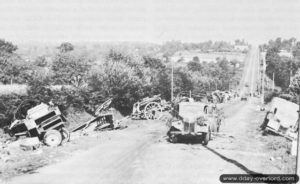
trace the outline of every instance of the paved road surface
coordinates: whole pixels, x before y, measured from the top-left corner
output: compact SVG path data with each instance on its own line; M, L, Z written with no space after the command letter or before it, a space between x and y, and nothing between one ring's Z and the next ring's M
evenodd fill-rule
M165 136L167 129L164 123L159 121L154 122L148 121L141 123L140 127L133 127L121 131L117 131L110 135L109 140L103 141L99 140L99 144L93 148L82 153L77 154L66 160L60 163L39 169L36 174L26 175L14 178L9 184L64 184L68 183L72 184L103 183L108 184L131 183L169 183L176 184L189 183L191 184L196 183L215 184L219 183L219 175L226 173L241 173L262 172L266 171L262 161L266 159L266 156L259 141L255 139L249 129L255 129L251 123L251 117L255 107L254 104L255 100L251 100L247 102L238 101L226 106L225 108L225 114L227 118L221 128L222 132L214 137L207 147L197 144L183 144L185 143L172 144L167 141ZM254 91L256 85L258 57L258 50L252 49L246 62L246 66L245 75L242 83L249 83L250 89L244 87L243 91L249 90Z

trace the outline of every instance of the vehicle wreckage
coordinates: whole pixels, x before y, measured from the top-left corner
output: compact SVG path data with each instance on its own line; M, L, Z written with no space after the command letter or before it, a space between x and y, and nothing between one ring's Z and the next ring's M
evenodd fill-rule
M171 105L169 104L165 101L161 99L160 95L155 95L152 97L147 97L135 103L134 103L132 112L131 117L133 119L150 119L154 120L158 119L162 116L162 112L165 110L167 110L171 109Z
M114 120L114 116L110 108L110 106L112 102L113 99L112 98L108 98L104 103L97 107L94 113L93 117L86 121L81 123L78 123L77 126L73 127L71 130L71 132L79 131L79 130L83 132L87 129L93 124L94 124L93 129L96 130L113 129L117 129L124 128L124 125L123 127L122 122L129 118L128 117L128 116L123 118L119 120Z
M290 140L296 140L297 138L298 124L299 119L298 118L298 114L299 106L296 104L286 100L278 97L274 97L271 103L271 107L269 111L267 111L263 124L260 127L265 133L272 132L272 133L280 135Z
M62 114L58 107L53 105L51 101L49 104L42 103L38 104L35 100L27 100L20 104L14 114L14 120L9 127L9 135L17 137L24 136L33 137L37 137L47 145L50 146L59 146L62 142L66 142L70 140L70 135L69 131L65 128L65 124L66 120Z
M57 146L70 140L70 132L73 132L81 130L83 132L93 124L97 124L94 126L94 130L112 129L116 129L121 128L121 122L128 118L126 117L120 120L114 121L114 117L112 112L108 110L113 99L110 98L104 102L104 103L97 107L92 117L88 121L82 122L78 122L75 127L67 129L66 126L67 119L61 112L58 107L51 102L49 104L41 103L40 104L36 101L32 100L27 100L20 104L14 114L14 119L8 129L8 133L12 136L14 136L17 138L22 136L33 137L38 137L40 141L44 143L49 146Z

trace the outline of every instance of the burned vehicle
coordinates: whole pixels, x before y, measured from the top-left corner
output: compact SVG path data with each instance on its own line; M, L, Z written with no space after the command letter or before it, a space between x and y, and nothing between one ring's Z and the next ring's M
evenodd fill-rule
M8 131L11 136L19 137L22 136L33 137L37 137L48 146L57 146L64 142L68 141L70 137L69 131L65 128L65 124L66 120L57 106L56 106L51 102L48 104L42 103L38 104L35 100L27 100L20 104L14 114L14 120L9 127Z
M207 145L211 138L211 123L207 117L206 111L207 107L207 105L203 103L199 102L184 102L179 104L178 103L178 107L174 109L173 115L176 119L177 120L171 122L169 132L168 130L167 134L171 143L175 143L179 141L181 139L187 137L194 138L198 141L200 141L203 145Z
M296 140L297 138L298 121L299 121L298 115L299 105L294 103L278 97L274 97L272 100L270 109L268 110L266 114L263 122L261 126L260 127L264 132L265 133L271 133L275 134L280 135L290 140Z
M80 119L80 117L76 117L75 113L73 117L68 116L69 120L71 118L74 122L75 126L70 128L71 130L71 132L81 131L83 132L87 129L93 124L94 124L93 130L115 129L120 128L120 124L121 120L120 121L116 121L114 120L114 116L110 109L110 108L113 98L108 98L100 105L94 110L93 114L89 114L91 115L91 118L86 121L80 122L79 122L75 119Z

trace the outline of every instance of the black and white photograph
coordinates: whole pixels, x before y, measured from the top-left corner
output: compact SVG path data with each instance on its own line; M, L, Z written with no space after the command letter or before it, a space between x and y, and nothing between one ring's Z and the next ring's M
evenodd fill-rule
M295 184L299 182L300 169L299 124L300 118L300 0L87 0L0 0L0 184L209 184L240 183Z

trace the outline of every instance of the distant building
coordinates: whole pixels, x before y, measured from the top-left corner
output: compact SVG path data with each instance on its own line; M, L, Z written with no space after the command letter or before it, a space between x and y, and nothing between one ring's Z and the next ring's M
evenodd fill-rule
M235 44L234 49L238 51L243 51L248 50L249 46L248 48L248 45L236 45Z

